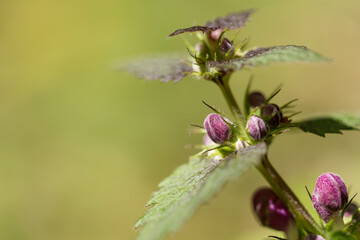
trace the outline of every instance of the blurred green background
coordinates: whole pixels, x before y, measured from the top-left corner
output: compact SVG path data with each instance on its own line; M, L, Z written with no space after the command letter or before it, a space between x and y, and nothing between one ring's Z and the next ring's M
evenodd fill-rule
M135 222L145 211L144 205L159 182L187 159L195 151L184 149L185 145L198 143L202 137L186 133L188 123L201 123L209 111L200 101L202 99L227 112L226 106L217 88L211 83L188 78L176 84L172 83L146 82L126 73L113 71L113 64L120 60L149 53L166 52L186 52L182 37L167 39L167 35L177 28L203 23L207 20L239 10L258 8L251 21L241 35L251 37L250 46L264 46L290 44L305 45L332 59L332 63L320 64L281 65L260 68L235 74L232 80L232 86L238 99L242 99L242 94L251 72L255 75L254 88L270 92L282 82L285 86L276 101L281 104L293 98L300 98L298 108L304 112L296 119L327 111L360 111L360 60L360 17L358 0L314 0L292 1L287 0L261 1L248 0L198 1L189 0L177 1L133 1L115 0L91 1L1 0L0 8L0 238L16 240L34 239L38 240L77 239L133 239L137 234L132 228ZM308 186L312 192L317 176L326 171L333 171L341 175L351 189L352 194L360 191L360 153L358 132L348 132L342 136L330 135L326 139L298 132L281 136L275 141L269 153L273 163L307 206L312 208L303 186ZM259 173L252 169L241 179L230 182L219 195L205 206L170 239L261 239L274 232L259 226L250 209L250 197L257 187L266 184Z

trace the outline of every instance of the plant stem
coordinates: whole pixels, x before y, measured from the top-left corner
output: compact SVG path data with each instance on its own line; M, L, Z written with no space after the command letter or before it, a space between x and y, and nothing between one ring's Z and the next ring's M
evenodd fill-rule
M292 214L298 223L300 223L303 228L309 233L320 235L326 238L326 234L325 229L322 228L313 218L299 200L294 193L271 164L266 154L264 156L261 163L259 164L258 169L264 177L281 200L285 203Z
M238 105L233 95L229 85L229 80L230 74L225 76L217 79L216 82L220 89L229 107L231 112L233 115L237 120L238 125L240 132L243 137L247 136L247 133L245 129L244 122L244 118Z

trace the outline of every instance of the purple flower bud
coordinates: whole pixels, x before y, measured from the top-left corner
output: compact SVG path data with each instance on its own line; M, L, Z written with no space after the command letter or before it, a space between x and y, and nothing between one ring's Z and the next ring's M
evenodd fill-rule
M254 108L255 108L265 103L266 100L264 95L260 92L255 92L257 91L250 93L248 96L248 101L251 107Z
M348 197L347 190L345 184L339 175L332 173L325 173L320 175L316 182L316 183L312 198L313 205L316 210L320 216L325 222L329 222L333 218L344 208L348 201Z
M264 138L268 135L268 127L264 120L259 117L255 115L252 115L248 120L246 128L251 138L258 141Z
M209 146L214 144L214 143L206 133L203 138L203 145L205 146Z
M232 123L221 115L216 113L212 113L207 116L204 122L204 126L208 135L213 142L220 144L222 144L232 139L233 134L231 129L228 124L232 124Z
M223 54L227 54L229 51L229 55L232 56L234 53L234 48L232 43L229 39L225 38L222 41L221 45L220 46L220 50L221 50Z
M262 225L269 227L273 229L283 231L287 233L290 222L294 220L292 216L289 211L285 205L275 194L272 189L268 188L261 188L255 192L252 199L253 205L254 210Z
M312 235L314 234L310 235L307 235L304 240L325 240L322 236L318 235Z
M280 123L283 116L281 111L277 104L266 104L262 109L261 115L265 118L271 118L268 120L267 121L270 127L277 127Z

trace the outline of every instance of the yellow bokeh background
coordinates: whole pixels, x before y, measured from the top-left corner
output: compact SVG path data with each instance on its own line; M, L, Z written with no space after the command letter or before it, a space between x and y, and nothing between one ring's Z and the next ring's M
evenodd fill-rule
M188 123L200 124L209 111L199 100L203 100L227 112L227 107L218 89L212 83L187 78L178 83L145 82L123 72L115 71L113 67L116 62L150 53L179 52L186 53L183 37L167 39L167 35L175 29L203 23L207 20L236 11L251 8L257 9L251 21L240 35L250 37L250 47L292 44L305 45L332 59L331 63L313 64L292 64L258 68L234 74L231 84L237 99L241 100L247 82L251 74L255 75L254 88L269 93L282 82L284 87L276 100L280 105L293 98L299 98L298 109L304 112L295 119L331 111L360 112L360 43L360 2L356 0L305 0L301 1L281 0L165 1L129 1L119 0L89 1L1 0L0 5L0 238L15 240L135 239L136 233L132 228L135 222L145 211L144 205L159 182L196 152L183 146L201 142L201 136L187 134ZM310 210L312 205L306 194L305 185L312 190L317 176L326 171L334 171L342 176L353 194L360 191L360 163L359 132L347 132L343 135L330 135L324 139L313 135L295 132L278 137L268 154L273 163ZM194 217L168 239L230 239L262 239L271 234L280 234L259 226L251 211L250 198L256 188L266 184L258 172L252 170L240 179L228 183L222 192L196 213Z

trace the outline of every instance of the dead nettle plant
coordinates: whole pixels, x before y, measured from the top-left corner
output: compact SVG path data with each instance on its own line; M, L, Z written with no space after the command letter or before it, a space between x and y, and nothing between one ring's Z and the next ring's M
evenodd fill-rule
M218 86L230 109L231 116L226 116L214 107L204 102L211 112L205 119L203 125L192 125L193 131L204 135L204 139L199 153L191 157L189 162L179 167L167 178L160 183L158 189L147 203L148 210L135 224L136 229L140 228L137 240L157 240L177 231L184 222L189 219L200 205L212 198L224 185L228 180L240 176L251 167L255 166L271 187L263 187L255 192L252 201L255 215L262 225L283 232L283 237L269 236L269 238L305 240L316 239L347 240L360 239L360 209L349 199L346 186L341 177L334 173L324 173L317 180L313 194L308 193L320 218L314 218L299 200L271 163L267 154L268 148L275 137L296 128L323 137L329 133L341 133L341 130L356 130L360 122L360 117L355 115L330 114L300 121L292 120L299 112L290 111L296 99L290 99L287 103L280 105L274 100L280 89L266 96L261 91L251 91L251 80L244 92L242 110L234 97L229 84L233 72L275 63L308 62L325 62L326 58L304 46L288 45L246 49L247 40L237 38L239 32L249 20L253 10L236 13L210 21L202 26L194 26L176 30L169 37L187 33L195 33L198 39L197 45L187 44L189 57L185 59L172 56L153 57L140 59L125 64L124 68L138 76L150 80L172 81L177 82L187 76L193 77L214 83ZM228 31L237 31L234 38L228 39Z

